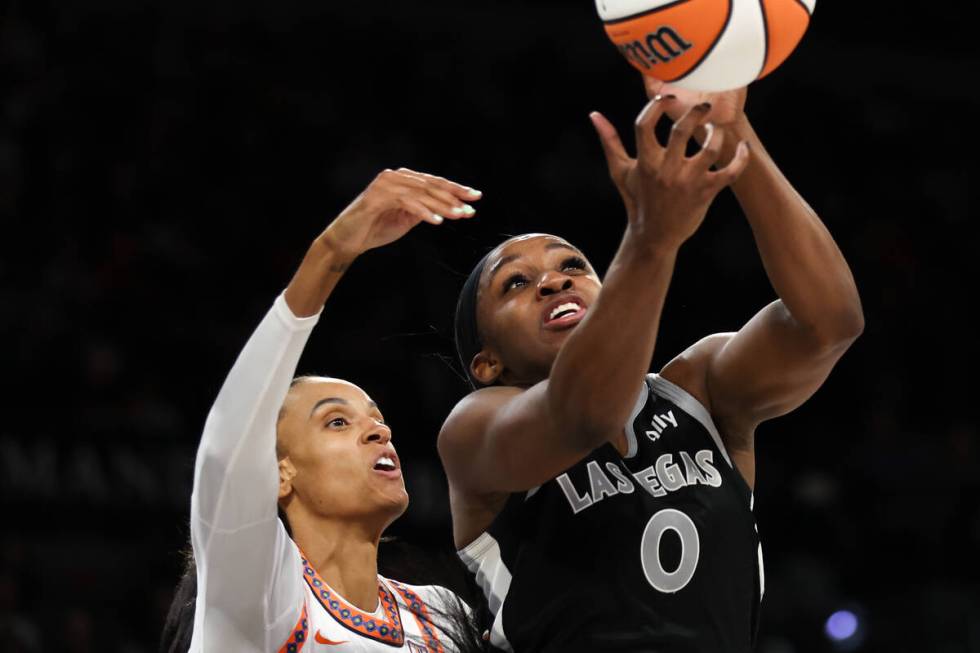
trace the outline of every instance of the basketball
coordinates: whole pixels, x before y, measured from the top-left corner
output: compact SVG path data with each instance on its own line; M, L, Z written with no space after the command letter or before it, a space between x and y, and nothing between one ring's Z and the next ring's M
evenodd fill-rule
M779 66L797 46L808 26L817 0L596 0L597 8L608 36L631 65L647 75L689 90L702 91L722 91L744 86L767 75Z

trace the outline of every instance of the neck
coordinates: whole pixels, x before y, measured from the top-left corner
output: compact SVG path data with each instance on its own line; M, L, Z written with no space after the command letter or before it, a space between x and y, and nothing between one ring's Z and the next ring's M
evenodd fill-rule
M499 384L504 386L528 389L538 382L528 380L516 375L502 374L499 379Z
M540 382L546 380L550 375L550 371L554 361L546 365L533 366L520 372L516 372L508 368L504 369L498 380L501 385L524 388L528 388Z
M294 540L323 579L337 592L353 605L366 612L374 612L378 606L378 575L377 564L378 546L383 528L371 527L363 523L356 523L348 518L310 518L308 514L305 519L290 520Z

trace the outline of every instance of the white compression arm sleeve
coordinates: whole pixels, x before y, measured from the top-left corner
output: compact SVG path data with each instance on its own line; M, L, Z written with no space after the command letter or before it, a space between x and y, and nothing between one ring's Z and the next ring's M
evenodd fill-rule
M198 572L198 595L191 651L275 651L287 638L301 611L304 594L298 555L277 517L278 469L275 447L277 418L304 346L319 316L296 318L281 294L246 344L225 381L208 416L196 458L191 515L191 536Z

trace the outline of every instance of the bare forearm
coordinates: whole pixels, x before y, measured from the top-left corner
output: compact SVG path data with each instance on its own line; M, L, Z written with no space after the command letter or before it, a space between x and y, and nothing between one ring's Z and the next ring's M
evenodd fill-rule
M329 236L329 230L313 241L299 267L284 292L285 299L293 313L300 318L317 314L355 257L340 250Z
M719 156L721 140L707 146L697 155L687 158L685 150L696 129L705 124L711 107L706 102L691 108L675 123L665 148L656 138L655 128L671 100L656 97L645 106L633 124L638 153L635 160L627 155L614 127L597 112L592 116L613 180L627 204L629 225L595 305L578 329L567 340L554 363L548 380L552 414L564 418L572 410L594 437L607 437L625 424L653 354L662 311L679 247L697 231L713 199L743 171L749 155L745 146L737 145L727 166L715 173L709 169Z
M825 341L851 338L861 331L863 321L860 300L850 269L834 240L817 215L792 186L773 161L747 121L743 119L731 129L736 137L750 141L753 153L752 161L732 188L750 224L770 282L796 322Z
M676 260L678 246L645 243L628 229L605 278L602 292L582 324L570 335L555 361L549 380L548 398L554 415L569 422L567 432L577 432L596 440L590 444L597 445L625 423L652 358L661 315Z

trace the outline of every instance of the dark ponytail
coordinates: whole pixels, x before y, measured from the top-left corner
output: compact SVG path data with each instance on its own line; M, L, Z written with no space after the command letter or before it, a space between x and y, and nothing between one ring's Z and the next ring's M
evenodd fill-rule
M190 648L194 620L197 592L197 585L196 566L192 551L189 545L184 552L185 561L183 574L175 590L174 597L168 612L161 636L159 648L159 653L186 653Z
M410 544L398 538L387 537L382 539L379 551L379 572L384 576L415 585L432 585L444 587L452 591L454 595L441 610L429 605L434 620L456 650L462 653L480 653L492 650L483 638L491 622L491 617L486 599L455 553L451 551L435 551Z

